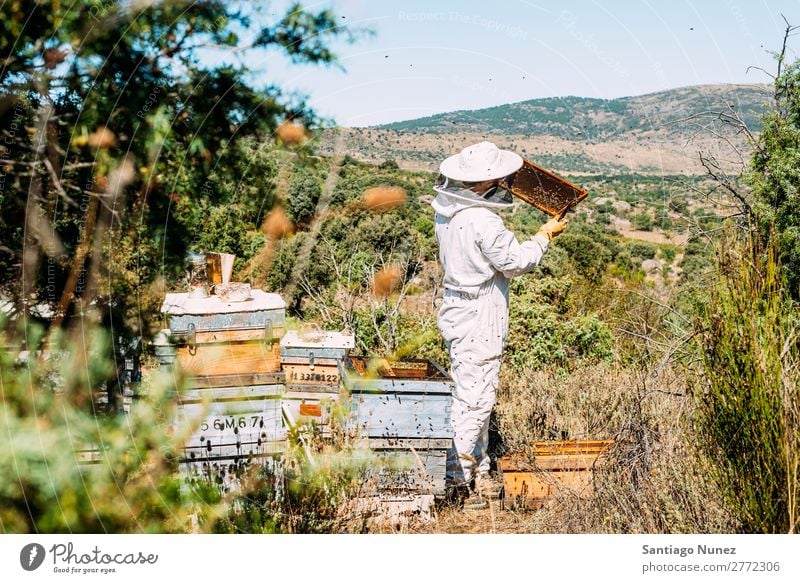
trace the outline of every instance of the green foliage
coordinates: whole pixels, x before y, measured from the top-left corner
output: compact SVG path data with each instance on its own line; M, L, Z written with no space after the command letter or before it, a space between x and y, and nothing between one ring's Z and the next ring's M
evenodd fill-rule
M756 148L751 159L750 170L746 178L753 190L753 209L763 237L767 237L773 226L777 230L781 262L790 293L795 300L800 299L800 60L785 67L784 72L775 81L775 95L776 107L763 117L763 129L756 139Z
M434 225L433 221L428 218L423 216L417 219L414 224L415 229L424 236L428 238L432 237L434 234Z
M676 254L676 248L671 246L662 246L659 250L659 254L660 258L670 263L675 260Z
M197 251L212 251L230 253L237 255L237 261L247 261L264 245L264 236L258 231L254 230L253 224L245 216L245 212L241 205L232 204L223 206L213 207L210 211L202 226L202 230L198 233L194 245Z
M300 98L284 95L278 86L262 83L254 87L254 72L225 58L205 60L197 47L212 45L241 55L270 48L294 63L335 63L335 56L326 46L335 38L353 39L353 34L328 10L310 12L293 3L281 13L245 2L169 0L141 5L132 2L82 0L66 3L21 0L5 8L0 33L0 130L16 128L3 144L3 191L0 197L0 224L7 253L0 254L0 279L4 296L16 299L31 296L70 315L77 310L76 302L105 304L119 332L141 332L151 314L141 312L135 298L160 275L173 285L181 275L184 252L201 238L204 245L215 242L204 230L207 219L225 247L250 255L258 242L250 235L274 202L275 163L261 146L277 149L272 132L287 118L314 130L319 123ZM48 235L25 247L30 259L34 252L51 260L28 263L25 280L18 276L25 226L35 216L40 217L36 229ZM222 224L225 217L235 216L231 226L245 227L242 240ZM39 148L48 150L49 173ZM34 208L28 204L29 193L37 192ZM41 128L32 135L22 127Z
M681 278L684 282L692 280L702 279L703 275L707 273L713 265L711 259L713 251L713 247L707 239L697 236L692 236L688 241L680 265L682 272Z
M307 233L298 233L297 235L281 240L278 245L272 257L270 269L267 277L266 284L268 290L275 291L281 291L289 282L299 250Z
M581 314L571 317L565 315L570 309L568 302L574 282L569 276L553 277L548 276L543 278L519 279L513 281L510 302L509 327L505 361L518 371L527 370L538 370L546 366L572 368L583 362L588 363L608 360L612 357L613 337L607 325L594 314Z
M556 246L566 250L578 273L591 282L597 283L605 274L609 264L613 262L619 252L619 246L615 240L604 232L599 226L591 225L575 220L570 226L557 240Z
M639 230L643 230L648 231L652 230L653 226L653 220L651 216L648 212L644 211L633 216L632 221L631 221L634 227Z
M701 363L702 380L697 392L697 434L713 464L712 476L747 533L774 533L795 531L800 517L800 481L800 438L797 431L800 421L800 399L798 371L800 348L796 334L798 314L782 284L778 259L778 243L771 242L763 253L757 241L738 244L727 239L720 246L721 263L717 284L711 289L709 301L699 306L696 349Z
M322 190L322 185L316 174L309 170L304 168L300 168L295 173L289 186L286 204L286 210L289 217L296 223L302 225L308 224L314 215Z
M398 163L393 159L389 159L382 162L378 167L382 170L400 170Z
M0 383L2 390L0 428L0 472L5 477L0 485L0 523L3 531L20 533L183 532L190 528L191 501L182 496L176 473L180 436L172 435L170 429L174 406L170 386L175 382L171 375L155 375L144 387L146 396L137 402L130 415L108 416L97 413L96 390L111 379L114 371L111 361L106 358L108 339L100 330L86 329L85 348L74 339L51 338L46 352L36 353L40 340L36 330L30 330L26 336L30 352L22 353L7 329L0 337ZM96 451L97 463L86 463L80 459L92 451Z
M629 252L632 257L637 257L642 260L653 259L656 255L658 248L654 245L644 242L637 242L630 242L627 247Z

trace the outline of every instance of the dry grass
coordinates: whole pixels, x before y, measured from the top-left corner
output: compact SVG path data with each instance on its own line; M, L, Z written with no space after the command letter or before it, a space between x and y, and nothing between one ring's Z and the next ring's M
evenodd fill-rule
M294 233L295 229L295 225L288 217L282 207L275 207L267 216L264 221L261 228L264 233L272 240L277 240L288 236Z
M686 392L682 376L667 367L650 374L633 372L614 365L596 365L578 369L569 374L552 372L530 372L519 377L504 376L497 411L497 423L504 451L531 452L532 441L554 439L612 439L616 442L609 455L608 463L595 471L595 496L586 500L565 492L539 511L519 513L516 517L518 532L559 533L563 532L636 533L691 532L730 532L737 526L723 509L711 484L707 482L702 460L694 448L692 397Z
M380 186L368 189L364 191L363 200L364 206L368 209L374 211L387 211L402 206L406 201L407 196L405 191L402 187L388 186Z
M595 471L595 494L589 500L564 491L537 510L516 510L493 502L487 510L467 512L442 504L428 524L384 525L377 532L442 533L699 533L736 531L737 525L724 510L693 445L692 421L693 405L680 376L666 368L656 374L644 375L612 365L599 365L578 369L569 374L532 371L520 377L504 376L497 411L496 424L502 438L502 447L509 451L530 451L530 444L536 440L590 438L610 438L616 441L606 464Z

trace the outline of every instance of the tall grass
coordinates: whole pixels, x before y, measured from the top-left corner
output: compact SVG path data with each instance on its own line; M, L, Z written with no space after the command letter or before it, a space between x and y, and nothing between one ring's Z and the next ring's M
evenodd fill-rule
M622 367L617 363L600 363L566 371L555 369L504 373L497 409L497 425L502 438L502 448L495 453L519 452L531 456L533 441L560 439L612 439L614 443L606 463L594 470L594 496L585 500L563 489L542 509L532 513L515 513L501 528L514 532L559 533L692 533L727 532L736 528L735 520L725 509L717 492L708 479L704 460L698 458L692 421L694 412L693 400L686 390L685 378L677 368L668 366L643 370Z
M774 234L764 248L754 237L739 244L728 237L722 241L717 283L710 291L709 298L698 310L698 352L700 367L696 392L697 408L697 434L711 463L710 475L746 532L761 533L796 532L798 525L798 508L800 453L800 401L798 365L797 307L792 304L781 277L777 246Z

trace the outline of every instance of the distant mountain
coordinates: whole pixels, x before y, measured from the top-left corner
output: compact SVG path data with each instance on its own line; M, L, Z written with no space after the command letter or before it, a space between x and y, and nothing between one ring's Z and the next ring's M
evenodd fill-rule
M692 125L681 121L691 116L712 111L727 111L729 107L736 111L751 130L759 130L759 119L770 96L770 87L766 85L701 85L681 88L644 95L607 100L572 96L536 99L477 110L463 110L377 126L377 129L438 134L459 132L482 133L493 135L506 135L515 134L549 136L580 141L618 138L626 134L648 132L656 129L683 132Z
M735 169L741 154L747 155L747 144L743 135L714 115L721 112L738 117L751 132L759 132L759 119L771 101L771 87L767 85L698 85L643 95L609 100L579 97L542 98L471 111L457 111L367 128L343 128L346 152L359 159L375 162L391 159L406 168L435 170L440 160L467 145L485 139L493 141L545 166L562 173L601 173L694 174L703 173L698 161L698 151L708 152ZM331 139L323 137L322 152L333 150Z

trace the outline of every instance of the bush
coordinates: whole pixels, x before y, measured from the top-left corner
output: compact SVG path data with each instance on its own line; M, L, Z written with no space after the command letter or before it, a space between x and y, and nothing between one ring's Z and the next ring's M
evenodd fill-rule
M763 253L754 239L738 244L725 239L720 247L720 266L717 285L712 288L709 300L699 307L696 349L701 363L696 394L698 401L697 434L711 461L711 475L747 533L765 533L794 532L800 520L800 434L800 377L798 371L800 348L796 334L798 315L781 280L778 245L773 238Z
M671 263L675 259L676 255L676 249L673 247L668 247L664 246L666 247L661 247L659 253L661 258L667 262Z
M3 387L0 420L0 473L4 478L0 484L0 524L6 533L122 533L187 532L191 527L192 501L181 494L176 472L180 436L170 435L173 406L170 387L174 380L171 375L154 375L145 387L147 396L137 402L130 415L110 416L96 413L96 389L113 378L112 361L104 357L109 341L100 331L87 329L84 337L85 349L72 350L78 343L59 342L58 337L51 338L47 352L37 354L41 337L33 330L26 335L30 351L27 357L11 339L8 330L0 338L0 381ZM85 451L97 451L97 463L90 464L80 461Z
M645 212L640 213L636 215L632 218L632 224L636 229L641 230L648 231L652 230L653 226L653 220L649 213Z
M568 292L572 284L571 279L547 277L528 281L518 280L513 283L510 302L509 333L504 359L515 370L538 370L546 366L572 368L586 362L606 361L612 357L613 337L607 325L593 314L585 314L570 318L564 316L568 309Z
M311 171L304 168L300 168L296 172L292 179L288 191L286 203L286 210L288 215L296 224L303 225L309 223L316 211L316 206L321 195L322 186L316 175Z
M643 260L652 259L656 256L657 248L656 246L643 242L633 242L628 245L629 252L632 257L637 257Z
M577 272L591 282L596 283L602 279L609 265L615 258L619 250L619 246L614 239L603 232L599 227L587 225L581 222L577 222L568 228L556 241L555 247L564 249L571 259Z

